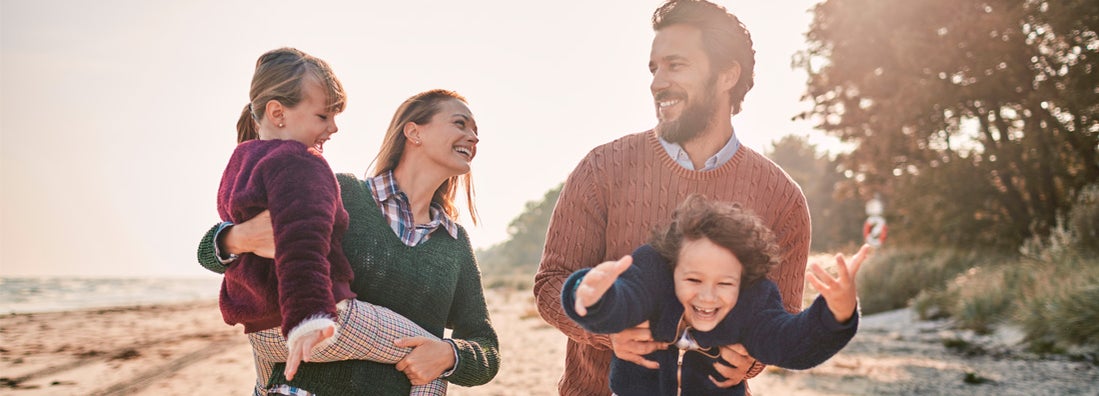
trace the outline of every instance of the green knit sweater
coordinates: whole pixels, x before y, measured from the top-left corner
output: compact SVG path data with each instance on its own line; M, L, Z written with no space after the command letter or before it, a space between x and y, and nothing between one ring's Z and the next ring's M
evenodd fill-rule
M350 226L344 238L343 247L356 275L351 287L360 300L386 307L406 317L437 336L443 337L444 328L452 329L451 339L457 344L459 357L456 370L446 380L465 387L485 384L494 377L499 367L498 339L489 319L478 268L467 233L460 226L457 240L441 231L416 247L406 246L391 229L374 200L365 182L350 174L338 174L344 206L350 216ZM306 363L301 366L293 381L286 381L282 374L283 368L281 364L274 368L272 383L287 383L320 395L408 395L411 386L406 376L392 365L363 361L343 361L328 363ZM199 261L205 267L216 271L220 266L212 252L212 229L199 245Z

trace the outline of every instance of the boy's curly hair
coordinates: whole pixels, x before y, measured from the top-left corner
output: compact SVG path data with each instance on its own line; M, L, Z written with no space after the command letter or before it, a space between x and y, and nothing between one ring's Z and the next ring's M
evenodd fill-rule
M672 221L665 226L656 229L650 243L669 263L670 267L675 268L680 250L685 241L705 238L728 250L743 264L742 284L747 285L763 277L780 262L779 248L771 231L755 214L736 203L716 202L700 195L695 194L688 197L674 212Z

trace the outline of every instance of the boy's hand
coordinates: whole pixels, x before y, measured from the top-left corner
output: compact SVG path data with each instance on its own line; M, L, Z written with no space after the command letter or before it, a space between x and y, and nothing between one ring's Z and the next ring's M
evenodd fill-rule
M296 372L301 361L310 361L314 347L323 341L333 336L335 330L335 326L328 326L304 334L299 337L294 337L288 344L289 353L286 362L284 373L287 380L292 380Z
M577 287L575 294L575 303L574 308L578 315L582 317L587 315L587 308L597 303L622 273L632 265L632 257L628 255L616 261L608 261L598 265L585 274L581 282Z
M824 298L829 308L838 322L843 323L847 321L854 315L857 304L857 290L855 281L856 275L862 264L873 249L868 245L863 245L853 258L849 267L842 254L836 254L836 261L838 272L838 277L833 277L816 263L812 264L808 279Z

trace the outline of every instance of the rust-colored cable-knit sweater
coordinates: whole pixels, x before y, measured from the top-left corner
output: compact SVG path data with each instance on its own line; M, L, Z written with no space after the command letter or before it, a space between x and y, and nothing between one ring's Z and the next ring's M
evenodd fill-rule
M717 200L737 202L756 213L774 232L783 254L782 262L767 277L778 284L784 307L791 313L800 312L804 282L804 273L810 245L810 220L805 198L799 186L778 166L754 150L741 146L730 160L717 169L703 172L688 170L675 163L663 148L653 130L626 136L593 149L570 174L563 188L551 219L539 270L535 277L534 291L541 316L568 336L565 372L559 383L560 394L569 396L610 395L608 376L612 353L608 336L587 333L563 312L560 299L562 283L575 271L626 255L647 242L654 228L670 220L674 209L691 193L700 193Z

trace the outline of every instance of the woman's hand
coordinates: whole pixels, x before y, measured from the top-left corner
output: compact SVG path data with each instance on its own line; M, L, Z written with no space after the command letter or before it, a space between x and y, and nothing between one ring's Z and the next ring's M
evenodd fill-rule
M252 218L242 223L229 227L221 238L220 245L221 250L233 254L251 253L261 257L274 258L275 252L275 247L271 217L269 210L265 210Z
M413 385L425 385L436 379L456 365L455 352L452 344L447 341L419 336L397 340L393 343L398 347L413 348L411 352L396 364L396 369L404 373Z
M812 264L808 279L824 298L838 323L843 323L847 321L854 315L857 304L857 289L855 281L856 275L862 264L873 249L868 245L864 245L853 258L849 267L842 254L836 254L836 264L838 271L838 277L833 277L816 263Z
M616 261L609 261L599 264L586 273L576 289L575 296L575 303L574 308L578 315L582 317L587 315L587 308L597 303L622 273L632 265L632 257L628 255Z

